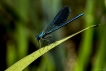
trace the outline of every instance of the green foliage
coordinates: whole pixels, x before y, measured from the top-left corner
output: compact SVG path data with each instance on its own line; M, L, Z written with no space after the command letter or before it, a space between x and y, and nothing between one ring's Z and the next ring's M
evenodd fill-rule
M49 45L45 47L43 47L29 55L20 60L16 63L10 67L6 70L4 71L21 71L25 68L31 63L39 57L50 50L63 42L76 35L88 29L96 26L97 25L92 25L94 26L91 26L80 31L72 35L61 40L57 41L56 42Z
M106 70L106 43L105 45L106 40L105 35L106 37L106 28L105 30L106 22L106 0L98 0L100 1L92 0L64 0L0 0L0 37L1 45L0 43L1 51L1 63L2 67L0 70L2 71L6 69L8 71L17 71L21 70L28 71L101 71ZM101 24L100 28L95 28L87 30L80 34L77 33L71 36L67 37L67 39L63 39L59 41L53 43L49 45L38 50L38 43L35 38L35 35L39 34L43 29L46 25L50 23L54 17L62 7L66 6L66 5L70 6L71 10L71 14L68 19L68 20L73 17L79 14L84 12L84 16L78 19L64 27L53 33L53 37L54 41L60 39L76 32L84 28L92 25L95 26L94 24ZM58 45L64 41L62 40L66 41L66 42L60 45ZM68 40L66 40L70 38L72 39ZM88 29L87 27L85 30ZM79 33L82 32L81 30ZM74 35L79 34L76 36ZM48 50L53 49L50 51Z

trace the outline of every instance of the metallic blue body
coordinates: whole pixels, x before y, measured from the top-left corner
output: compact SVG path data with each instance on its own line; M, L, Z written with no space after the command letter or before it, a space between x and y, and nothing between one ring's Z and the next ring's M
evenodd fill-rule
M85 14L80 14L77 16L73 18L67 22L66 21L70 13L70 10L68 6L65 6L65 7L61 9L57 15L55 17L51 23L46 27L45 28L40 34L36 36L36 38L39 42L40 39L46 39L48 35L49 34L53 32L66 25L80 17L84 15Z
M39 36L39 37L43 37L44 36L44 32L41 32Z

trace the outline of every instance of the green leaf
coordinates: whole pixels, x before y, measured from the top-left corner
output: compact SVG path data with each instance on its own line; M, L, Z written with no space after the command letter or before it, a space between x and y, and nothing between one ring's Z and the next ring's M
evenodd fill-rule
M47 46L43 47L38 50L23 58L11 66L4 71L21 71L25 68L35 60L42 55L50 50L63 42L76 35L90 28L92 28L100 25L93 25L91 26L86 28L72 35L60 40L53 43Z

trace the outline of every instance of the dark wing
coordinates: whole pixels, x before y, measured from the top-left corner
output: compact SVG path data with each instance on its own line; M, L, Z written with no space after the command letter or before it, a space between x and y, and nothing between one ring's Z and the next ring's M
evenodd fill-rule
M59 26L56 26L55 28L48 32L46 33L48 34L53 32L66 25L75 20L84 15L83 13L81 14L80 14L77 16L73 18L67 22L63 23Z
M66 6L60 10L58 14L57 14L53 20L43 31L45 33L47 33L56 28L56 26L60 26L61 24L65 23L65 22L67 19L70 13L70 10L68 6Z

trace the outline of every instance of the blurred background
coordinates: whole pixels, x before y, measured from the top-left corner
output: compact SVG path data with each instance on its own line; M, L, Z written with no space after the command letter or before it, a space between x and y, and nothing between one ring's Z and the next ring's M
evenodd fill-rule
M37 39L36 41L35 36L39 34L45 27L47 25L51 22L57 13L65 6L69 6L71 10L71 12L67 20L67 21L71 19L81 13L85 13L83 14L85 15L78 19L58 30L53 33L52 32L54 41L56 41L66 37L83 29L89 26L96 24L102 24L98 27L92 28L79 34L75 36L51 50L36 60L25 69L23 70L26 71L106 71L106 22L106 0L0 0L0 49L0 70L2 71L4 70L22 58L35 51L39 49Z

